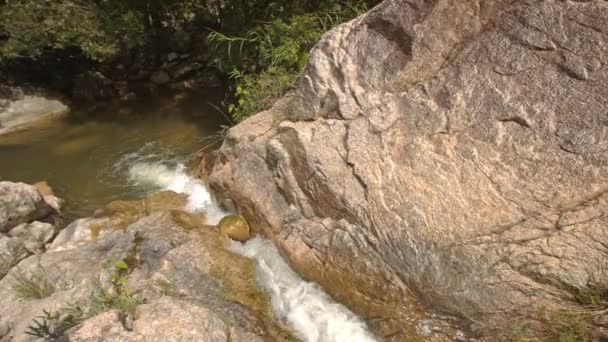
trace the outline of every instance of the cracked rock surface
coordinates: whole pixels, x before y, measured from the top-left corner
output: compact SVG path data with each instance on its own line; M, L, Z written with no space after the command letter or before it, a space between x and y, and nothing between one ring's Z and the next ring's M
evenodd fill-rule
M231 130L219 153L209 179L212 187L229 197L228 205L236 203L253 227L271 237L299 274L318 283L365 318L378 334L397 341L408 337L408 321L426 316L417 303L421 302L438 311L456 314L482 326L500 326L501 321L547 308L565 307L573 295L564 289L583 289L593 282L608 282L608 87L608 3L604 1L534 1L386 0L368 13L327 33L313 50L309 64L295 90L268 111L257 114Z
M0 341L34 341L41 337L46 340L81 342L104 341L207 341L211 342L246 341L294 341L292 337L272 315L270 299L256 284L254 261L224 249L226 242L217 227L207 225L205 217L185 212L183 196L172 192L160 192L140 201L117 201L100 210L95 217L77 220L63 230L46 249L30 253L27 244L35 237L45 241L48 236L39 222L21 224L0 237L0 254L9 251L18 256L0 276ZM36 326L46 326L35 336L30 335ZM21 210L23 216L32 211Z

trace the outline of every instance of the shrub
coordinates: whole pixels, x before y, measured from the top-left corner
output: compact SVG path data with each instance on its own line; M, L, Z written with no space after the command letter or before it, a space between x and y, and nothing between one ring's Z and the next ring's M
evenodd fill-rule
M78 49L86 56L95 60L103 60L116 54L122 46L127 46L140 41L144 33L143 14L122 1L106 1L94 2L86 1L50 0L46 1L32 0L8 1L5 6L0 8L0 20L5 41L0 48L0 54L7 58L23 57L32 58L38 57L44 53L67 49Z
M322 34L333 26L357 16L367 8L366 3L359 1L348 1L344 3L333 1L319 2L316 8L291 8L289 12L273 18L269 21L261 22L239 36L232 36L217 32L213 32L209 35L208 44L215 53L215 62L217 67L228 75L235 82L234 93L234 103L228 106L228 111L237 123L257 112L268 108L290 89L308 61L310 50L320 38Z

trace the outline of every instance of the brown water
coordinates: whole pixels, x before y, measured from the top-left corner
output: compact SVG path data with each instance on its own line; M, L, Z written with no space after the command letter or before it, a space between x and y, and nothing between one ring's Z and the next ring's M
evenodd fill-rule
M142 160L158 163L171 167L184 162L194 153L215 140L216 133L226 121L214 107L222 94L219 90L213 93L208 92L185 97L163 97L142 100L116 108L110 107L94 110L74 110L69 116L38 123L25 130L0 136L0 180L21 181L31 183L43 180L47 181L59 196L67 201L66 215L70 218L86 216L96 209L114 200L138 198L155 189L133 183L128 174L131 164Z

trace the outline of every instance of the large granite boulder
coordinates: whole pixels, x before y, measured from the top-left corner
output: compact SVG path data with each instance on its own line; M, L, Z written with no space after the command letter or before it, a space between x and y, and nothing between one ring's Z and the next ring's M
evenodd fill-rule
M209 180L214 189L230 198L229 205L236 203L253 228L270 236L300 274L323 285L331 294L369 320L378 333L394 340L407 339L407 323L416 317L418 300L438 311L456 314L479 327L504 329L524 316L530 321L541 319L546 311L578 310L577 294L608 282L608 97L608 3L604 1L527 1L387 0L363 16L329 31L312 51L310 63L294 91L268 111L259 114L232 128L220 150Z

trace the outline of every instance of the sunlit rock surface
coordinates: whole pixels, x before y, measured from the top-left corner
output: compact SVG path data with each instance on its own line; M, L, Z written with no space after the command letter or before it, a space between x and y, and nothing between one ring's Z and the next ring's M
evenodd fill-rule
M425 317L416 304L416 298L437 311L455 314L483 328L501 327L522 315L537 317L540 310L568 307L573 294L569 289L585 289L593 282L607 283L608 206L608 3L601 1L437 1L387 0L362 17L333 29L313 49L310 62L294 91L271 108L232 128L219 153L209 180L213 188L230 199L227 203L240 209L254 229L269 235L299 273L320 283L335 297L372 322L374 330L388 339L408 341L408 321Z

